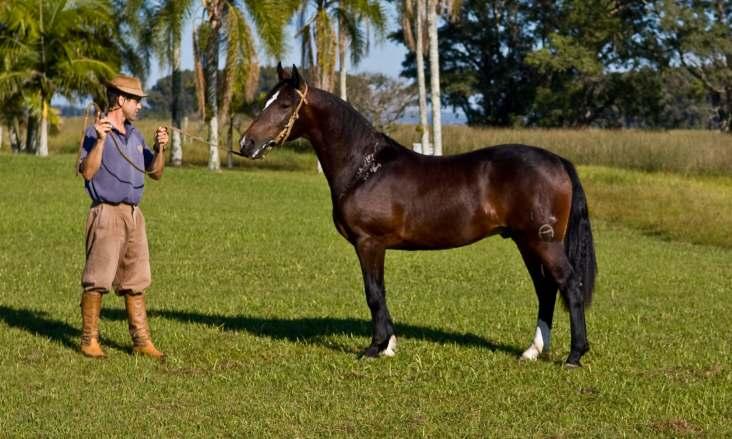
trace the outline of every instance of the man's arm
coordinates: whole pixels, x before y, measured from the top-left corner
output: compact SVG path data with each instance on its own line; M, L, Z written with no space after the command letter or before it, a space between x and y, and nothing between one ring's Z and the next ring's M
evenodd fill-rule
M155 155L147 170L150 171L149 176L155 180L159 180L162 176L165 164L165 156L164 152L169 140L167 129L164 127L158 127L156 130L154 148Z
M106 137L112 126L110 120L103 118L98 113L95 124L95 128L97 135L97 140L95 144L78 166L80 171L85 180L91 180L97 172L101 166L104 147Z

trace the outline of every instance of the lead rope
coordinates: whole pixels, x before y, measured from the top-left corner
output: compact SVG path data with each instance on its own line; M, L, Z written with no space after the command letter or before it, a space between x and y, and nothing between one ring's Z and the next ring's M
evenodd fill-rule
M75 175L79 176L79 169L81 154L83 147L87 124L89 119L91 107L96 110L100 108L94 103L92 103L87 106L85 110L80 141L75 163ZM163 127L170 131L176 131L188 138L210 146L210 142L201 137L193 135L179 128L164 125ZM156 173L158 170L148 171L143 170L130 160L122 151L113 133L111 133L114 144L119 154L139 172L146 174ZM225 151L242 157L242 154L232 149ZM213 147L220 148L218 144L214 144Z

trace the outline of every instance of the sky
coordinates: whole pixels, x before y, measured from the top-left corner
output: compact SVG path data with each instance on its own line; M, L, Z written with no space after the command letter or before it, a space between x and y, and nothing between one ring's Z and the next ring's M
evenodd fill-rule
M401 64L406 53L405 47L386 40L382 42L372 40L370 50L367 57L356 67L351 66L349 61L348 67L350 73L360 73L364 72L375 73L382 73L394 78L398 77L401 70ZM297 41L293 36L287 41L288 49L284 58L279 60L270 59L264 55L260 55L260 65L274 65L280 60L284 66L295 64L299 66L301 61ZM185 30L182 45L182 68L193 70L192 27L192 20L190 20ZM148 78L146 88L150 88L159 79L170 74L170 66L160 66L157 60L153 60L151 64L151 73ZM387 34L396 30L398 26L393 5L389 3L385 6L388 17ZM285 35L295 35L295 26L291 23ZM194 17L200 17L200 11L194 13Z

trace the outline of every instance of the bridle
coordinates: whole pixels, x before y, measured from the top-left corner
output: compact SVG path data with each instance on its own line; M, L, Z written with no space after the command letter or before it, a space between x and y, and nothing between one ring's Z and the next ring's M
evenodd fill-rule
M273 145L278 146L282 145L288 137L296 121L299 117L299 112L303 104L308 104L306 97L309 89L307 83L305 83L305 89L303 93L299 89L295 88L295 92L301 97L294 111L290 117L287 124L283 129L273 140Z
M305 88L302 92L297 88L294 89L296 93L301 97L294 111L290 116L288 121L284 128L271 140L265 143L265 146L259 149L263 151L262 156L274 147L282 145L286 140L290 134L295 123L299 117L299 113L303 105L304 104L308 104L307 95L309 88L307 83L305 83ZM231 149L229 152L239 156L246 157L246 155Z

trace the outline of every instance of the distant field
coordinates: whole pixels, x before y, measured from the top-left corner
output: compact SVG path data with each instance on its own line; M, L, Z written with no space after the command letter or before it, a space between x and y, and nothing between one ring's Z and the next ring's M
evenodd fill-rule
M368 314L355 253L332 227L326 182L309 167L312 155L281 151L267 158L276 170L280 160L303 160L306 171L280 172L258 169L213 173L197 168L169 169L161 182L149 182L143 205L149 230L154 282L148 298L153 336L170 358L163 364L132 356L121 299L106 296L101 331L109 359L94 362L79 356L79 277L83 262L83 226L88 203L79 178L72 175L73 154L54 155L46 159L0 154L3 183L0 214L0 346L0 431L6 436L305 437L729 437L732 433L732 344L729 337L732 246L729 242L732 177L686 177L583 166L578 169L586 186L593 216L600 273L594 303L587 316L592 350L585 357L585 369L568 371L560 368L569 344L568 316L558 306L551 354L535 364L516 360L533 336L536 306L529 279L512 242L495 237L461 249L437 252L389 252L385 282L400 344L396 358L360 362L355 356L369 341Z
M444 154L453 154L491 145L506 143L522 143L541 146L561 154L578 164L608 166L647 171L673 172L685 175L732 175L732 136L713 131L674 130L670 131L613 130L519 129L486 129L463 126L444 126ZM51 137L49 148L52 153L59 152L76 153L81 133L81 118L66 118L59 134ZM207 145L191 141L184 146L184 161L189 164L202 165L208 161ZM399 142L409 147L420 138L414 126L399 126L390 134ZM304 156L292 155L283 167L310 169L315 160L306 160ZM153 120L143 118L138 124L151 140L155 126L169 124L168 120ZM207 128L192 120L188 128L191 133L206 138ZM221 140L222 145L221 154L222 162L226 164L225 150L229 148L225 136ZM239 160L234 165L248 167L253 163ZM237 143L240 136L239 131L235 128L233 144ZM309 151L308 146L295 146L295 150ZM271 165L266 162L259 162L263 166Z
M445 152L450 154L467 151L490 145L509 143L521 143L545 147L566 157L578 164L608 166L647 171L657 171L693 174L732 175L732 135L711 131L674 130L669 131L613 130L585 129L581 130L555 129L507 129L473 128L465 126L448 126L444 128L443 140ZM414 127L400 126L392 135L405 146L420 141Z

